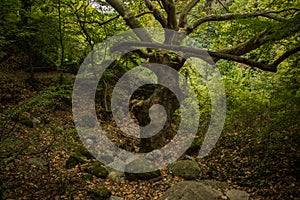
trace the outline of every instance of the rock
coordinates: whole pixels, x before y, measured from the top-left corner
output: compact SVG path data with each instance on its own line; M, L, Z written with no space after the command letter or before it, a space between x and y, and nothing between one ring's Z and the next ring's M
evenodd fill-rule
M125 200L123 198L115 196L112 196L108 199L111 200Z
M91 162L88 167L84 168L84 171L97 177L98 178L106 178L108 176L108 172L106 168L102 166L100 162Z
M228 187L228 183L224 182L222 182L214 180L200 180L199 182L203 183L204 184L213 188L214 189L224 189Z
M170 166L170 171L171 171L173 175L181 177L188 180L193 180L201 178L202 173L201 169L199 165L196 161L192 160L180 160L178 161L177 161Z
M76 150L76 152L75 150L76 155L84 157L88 159L93 159L94 157L85 147L81 146L79 146Z
M81 164L85 162L86 161L79 156L75 155L71 155L66 162L66 168L69 169L73 168L74 167L79 164Z
M112 171L108 174L107 178L113 182L116 183L120 183L121 179L121 178L124 174L123 172L117 171Z
M250 196L251 195L246 192L241 190L236 189L232 189L228 191L227 190L226 196L231 200L249 200Z
M88 195L93 199L98 200L107 200L109 197L110 199L111 193L112 192L105 187L99 187L101 188L92 189L88 191Z
M174 185L165 192L160 199L161 200L215 200L221 198L222 194L221 192L211 188L205 184L194 181L184 181Z
M34 124L30 118L20 117L19 119L19 123L21 123L21 124L26 126L30 128L33 128L34 126Z
M143 159L136 159L125 166L125 174L127 179L130 180L147 180L161 176L161 174L160 170L157 170L153 163L151 161ZM147 171L149 172L142 173L138 173L142 171ZM133 172L137 172L135 173L129 173L128 171Z

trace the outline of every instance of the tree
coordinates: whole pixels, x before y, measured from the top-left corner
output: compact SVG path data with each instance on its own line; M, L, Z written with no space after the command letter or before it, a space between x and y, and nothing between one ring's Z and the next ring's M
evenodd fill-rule
M214 44L210 45L215 49L208 52L215 62L222 60L226 60L238 62L253 68L257 68L266 71L276 72L279 64L289 57L297 53L300 49L300 44L295 44L285 49L284 53L270 55L270 60L261 60L258 58L252 58L251 53L263 48L270 47L275 48L279 46L285 46L283 40L299 36L300 24L300 9L298 3L272 2L261 3L254 1L236 1L192 0L187 2L178 0L161 0L153 1L149 0L139 1L135 1L107 0L108 4L113 7L131 29L141 28L145 27L142 19L137 18L137 14L150 13L155 25L183 33L191 37L203 32L204 28L210 27L216 29L220 24L223 25L228 22L235 23L237 30L234 36L229 32L220 36L227 36L226 40L230 40L229 37L233 40L234 44L229 48ZM132 109L141 126L149 123L148 111L152 104L161 103L167 111L167 121L162 131L149 139L141 139L141 151L146 152L150 151L163 145L174 136L174 131L172 128L172 119L179 104L173 93L163 86L158 86L154 91L150 98L135 104ZM161 50L147 49L147 51L138 51L137 54L151 63L160 63L169 66L178 71L184 66L185 59L177 55ZM143 44L125 44L128 46L151 47L155 48L155 45L151 45L151 36L146 32L143 38L138 36ZM179 37L172 41L170 38L165 38L164 45L170 45L181 42ZM200 52L187 50L186 54L190 56L199 57ZM245 28L245 38L238 35L243 32ZM137 9L133 4L140 6ZM164 73L158 69L158 73ZM257 27L252 24L257 23ZM178 84L175 79L174 84Z

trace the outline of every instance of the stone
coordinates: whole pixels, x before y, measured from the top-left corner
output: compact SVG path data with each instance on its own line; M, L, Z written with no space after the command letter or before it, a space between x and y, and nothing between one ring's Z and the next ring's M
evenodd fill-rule
M136 159L129 163L125 166L125 175L128 180L149 180L161 176L161 174L160 170L156 169L156 168L152 162L148 160L142 159ZM140 173L143 171L147 171L149 172ZM137 172L135 173L130 173L132 172Z
M223 196L221 192L211 188L208 186L202 183L200 183L196 181L184 181L176 184L171 187L164 193L160 199L161 200L214 200L219 199Z
M69 169L73 168L77 165L80 164L85 163L85 160L83 159L79 156L75 155L71 155L66 162L66 168Z
M201 168L197 162L198 161L192 160L181 160L177 161L170 166L170 170L173 175L181 177L187 180L193 180L200 179L202 174Z
M236 189L232 189L228 191L227 190L226 196L231 200L249 200L250 196L251 195L246 192L241 190Z
M124 172L118 171L114 171L116 170L109 172L108 176L106 177L113 182L118 184L119 183L121 182L121 178L124 174Z
M125 200L123 198L115 196L112 196L108 199L111 200Z
M100 187L98 188L88 190L88 194L92 199L97 200L107 200L109 197L110 199L111 193L112 192L105 187Z
M108 176L108 172L106 168L102 166L100 162L90 162L92 163L88 163L90 164L85 168L84 169L85 172L93 175L97 177L98 178L106 178Z
M78 155L84 157L88 159L92 159L95 157L83 146L78 146L75 152L77 156Z
M224 182L222 182L214 180L202 180L198 181L213 188L214 189L223 189L228 188L228 183Z

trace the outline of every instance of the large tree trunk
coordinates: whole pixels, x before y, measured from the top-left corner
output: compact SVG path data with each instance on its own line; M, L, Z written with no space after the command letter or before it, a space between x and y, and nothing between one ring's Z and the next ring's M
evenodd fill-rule
M171 90L166 87L162 85L158 85L149 99L144 100L140 101L136 101L132 107L132 111L137 119L140 126L144 126L150 123L149 110L153 104L159 104L164 107L167 115L166 121L162 130L153 136L148 138L141 138L140 145L140 152L146 153L151 151L155 149L159 149L168 143L175 135L177 131L174 125L177 119L174 119L174 115L175 111L179 108L182 97L178 100L175 95ZM158 83L163 82L173 86L174 87L179 87L178 76L175 78L169 74L161 67L157 66L153 71L158 75ZM180 58L178 62L171 62L171 57L167 54L161 54L149 60L153 63L158 63L166 65L174 69L179 70L182 66L184 62ZM154 114L154 120L160 120L160 115L155 116ZM165 80L159 80L163 78Z

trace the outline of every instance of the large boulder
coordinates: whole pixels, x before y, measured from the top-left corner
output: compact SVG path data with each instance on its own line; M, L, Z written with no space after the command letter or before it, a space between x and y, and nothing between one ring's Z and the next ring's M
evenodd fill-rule
M194 181L184 181L174 185L166 191L160 199L161 200L214 200L219 199L222 197L222 193L202 183L201 183Z
M224 182L222 182L215 180L211 180L207 179L205 180L199 180L199 182L204 184L214 189L221 190L225 189L229 187L228 183Z
M200 179L202 174L201 168L197 162L198 161L192 160L181 160L177 161L170 166L170 170L173 175L181 177L187 180L193 180Z

